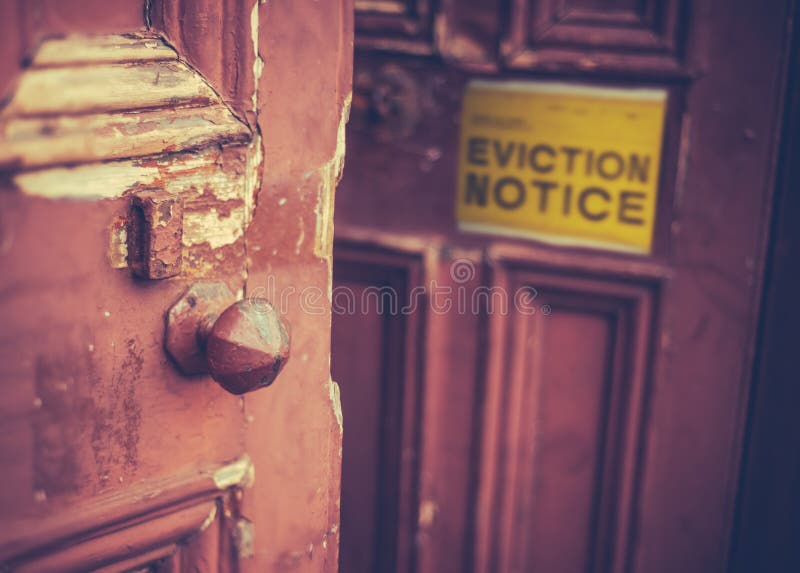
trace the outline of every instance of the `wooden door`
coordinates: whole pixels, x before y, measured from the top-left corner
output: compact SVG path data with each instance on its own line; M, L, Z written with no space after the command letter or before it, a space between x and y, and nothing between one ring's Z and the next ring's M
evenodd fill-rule
M332 372L341 386L346 429L344 442L341 563L347 571L449 572L723 572L728 559L742 448L783 103L793 3L784 1L762 3L553 1L425 1L356 3L356 58L347 168L337 198ZM581 248L460 230L456 218L461 107L468 84L476 78L493 82L554 82L627 90L645 88L667 92L652 248L644 254L627 254L604 248ZM530 294L532 309L499 311L488 293L478 308L442 307L435 290L470 300L486 288ZM402 313L374 303L390 292Z
M256 1L8 1L0 3L0 36L2 44L0 136L0 464L5 478L0 500L0 569L19 571L337 571L341 426L338 391L329 374L329 299L333 192L342 166L350 89L352 14L348 2L260 3ZM310 309L299 292L321 292ZM259 390L279 373L274 386Z

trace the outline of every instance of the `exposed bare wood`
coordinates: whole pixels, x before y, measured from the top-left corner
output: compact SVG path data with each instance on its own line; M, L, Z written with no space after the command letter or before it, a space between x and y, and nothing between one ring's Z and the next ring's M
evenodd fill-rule
M1 124L0 163L23 169L61 163L81 163L90 161L136 157L161 153L165 150L181 150L197 148L216 143L244 143L251 137L248 129L221 105L198 108L176 108L125 114L95 114L87 116L62 116L50 118L15 118Z
M220 468L215 472L213 478L215 484L220 490L235 486L246 486L252 483L254 479L254 468L249 457L246 453L242 458Z
M82 164L113 159L131 158L196 149L210 145L241 145L250 140L250 130L228 108L203 77L177 58L177 54L158 37L117 36L73 36L45 41L34 57L32 66L23 73L12 99L0 113L0 169L16 171L66 164Z
M19 86L4 115L26 116L91 113L95 112L133 110L165 106L209 104L218 99L214 92L199 75L180 62L147 61L128 64L101 64L89 66L74 66L53 68L31 69L20 78Z
M73 37L46 41L35 57L33 66L23 74L18 91L0 115L0 169L12 171L12 180L23 193L53 198L88 199L115 198L143 187L156 187L183 197L186 207L183 238L184 256L190 270L205 259L201 252L193 253L190 249L219 248L236 243L241 238L254 206L252 176L261 151L258 144L247 146L252 134L197 72L178 59L174 51L158 38L133 36ZM124 266L127 251L112 228L110 241L115 269Z
M70 64L109 63L115 62L138 61L178 60L176 52L159 38L150 36L129 34L125 35L91 36L72 35L62 38L54 38L44 43L35 55L32 63L32 67L40 67Z

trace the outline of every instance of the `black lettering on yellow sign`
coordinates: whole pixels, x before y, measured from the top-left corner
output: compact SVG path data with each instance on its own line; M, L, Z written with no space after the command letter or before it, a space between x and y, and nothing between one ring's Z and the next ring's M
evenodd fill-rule
M567 175L581 171L588 176L596 174L605 179L610 180L624 179L644 183L648 182L651 161L649 156L643 156L637 153L624 154L611 150L600 151L567 146L555 147L545 144L530 145L525 142L504 141L479 137L471 137L467 144L467 162L472 165L483 166L515 167L519 169L529 168L540 174L550 173L561 162Z
M474 80L469 83L463 97L459 149L458 192L456 196L455 215L460 231L486 233L550 242L557 245L609 249L643 254L651 252L657 214L660 166L667 92L661 89L574 85L551 82Z
M649 156L636 153L625 154L611 150L597 150L568 146L557 147L542 143L531 145L525 142L503 141L474 136L467 141L467 164L479 167L515 167L522 170L530 169L536 174L547 174L557 168L568 175L579 172L588 176L596 175L611 183L624 184L626 188L622 190L595 185L572 189L572 184L538 178L527 180L509 175L493 180L490 175L477 173L470 169L465 170L465 204L486 207L492 202L503 210L513 211L521 208L531 201L537 206L538 212L545 214L559 211L565 217L577 216L589 222L602 222L612 217L620 223L628 225L645 225L642 216L646 195L644 191L627 189L628 185L647 184L650 176L651 160Z

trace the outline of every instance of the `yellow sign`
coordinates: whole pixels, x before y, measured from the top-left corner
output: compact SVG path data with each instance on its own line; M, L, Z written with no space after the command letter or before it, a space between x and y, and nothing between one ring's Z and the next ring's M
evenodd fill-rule
M614 89L551 83L474 81L469 84L463 101L457 212L458 225L462 230L528 237L559 244L577 245L646 253L650 252L655 219L666 91L653 89Z

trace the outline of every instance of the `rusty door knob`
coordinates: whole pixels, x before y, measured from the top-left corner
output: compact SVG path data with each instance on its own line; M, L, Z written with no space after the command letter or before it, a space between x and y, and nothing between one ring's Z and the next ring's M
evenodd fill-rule
M238 395L268 386L275 380L289 357L290 341L286 327L276 311L266 299L256 298L237 301L224 283L198 283L189 288L167 313L165 342L166 350L184 374L210 373L213 379L229 392Z

